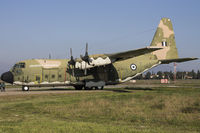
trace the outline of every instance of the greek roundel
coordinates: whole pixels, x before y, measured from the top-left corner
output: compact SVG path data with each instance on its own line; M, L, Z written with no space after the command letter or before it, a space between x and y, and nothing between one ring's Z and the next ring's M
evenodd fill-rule
M131 64L130 67L133 71L137 69L137 66L135 64Z

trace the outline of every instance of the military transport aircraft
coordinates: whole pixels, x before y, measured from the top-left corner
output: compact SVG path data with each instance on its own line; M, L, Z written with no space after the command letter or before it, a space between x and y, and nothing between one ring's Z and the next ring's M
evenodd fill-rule
M88 55L88 46L86 43L86 51L84 56L82 56L78 59L74 59L72 55L72 49L70 49L71 59L38 59L26 60L16 63L10 71L6 72L1 75L1 79L6 82L12 84L21 85L23 91L28 91L30 87L55 86L63 86L67 85L74 86L76 90L87 89L103 89L105 85L122 83L128 81L146 71L152 68L161 64L167 64L173 62L183 62L198 59L196 58L178 58L178 54L176 46L174 33L171 21L169 18L162 18L155 33L154 37L151 43L148 47L112 54L108 54Z

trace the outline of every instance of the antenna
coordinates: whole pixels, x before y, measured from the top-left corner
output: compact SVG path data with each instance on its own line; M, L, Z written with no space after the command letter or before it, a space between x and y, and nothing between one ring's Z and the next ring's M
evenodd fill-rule
M49 54L49 59L51 59L51 54Z

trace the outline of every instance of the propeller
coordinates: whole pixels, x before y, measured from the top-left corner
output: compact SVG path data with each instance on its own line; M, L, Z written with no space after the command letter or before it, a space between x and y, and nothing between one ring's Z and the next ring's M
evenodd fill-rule
M70 48L70 58L71 58L69 62L68 60L68 65L71 70L70 65L72 65L72 74L74 77L74 71L76 62L73 57L72 52L72 48Z
M84 74L87 75L87 71L86 66L88 62L89 66L92 61L93 60L89 57L88 52L88 43L86 43L86 49L84 57L83 55L80 55L80 57L84 62L85 60L85 67Z
M80 58L84 61L88 63L90 66L91 61L92 63L92 58L91 60L88 54L88 43L86 43L86 49L84 57L83 55L80 55Z

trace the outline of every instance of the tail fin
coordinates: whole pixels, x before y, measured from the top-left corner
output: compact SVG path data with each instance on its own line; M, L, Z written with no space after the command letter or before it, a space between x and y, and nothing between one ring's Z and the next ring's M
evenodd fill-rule
M155 33L154 37L151 43L151 46L155 46L162 47L163 49L156 51L153 52L153 53L159 60L166 59L173 59L178 58L178 54L176 46L175 38L173 29L171 21L169 18L162 18Z

